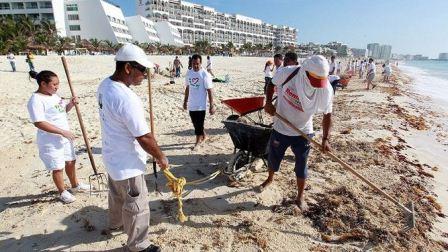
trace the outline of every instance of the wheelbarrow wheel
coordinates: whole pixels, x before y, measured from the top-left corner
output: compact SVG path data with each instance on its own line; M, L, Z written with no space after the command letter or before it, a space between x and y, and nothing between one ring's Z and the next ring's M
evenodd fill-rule
M232 179L235 180L237 174L241 173L248 169L249 157L248 153L240 150L233 156L223 173L227 175Z

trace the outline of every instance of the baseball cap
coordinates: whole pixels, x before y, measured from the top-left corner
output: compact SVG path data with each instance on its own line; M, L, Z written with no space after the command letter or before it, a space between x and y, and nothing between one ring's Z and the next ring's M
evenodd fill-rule
M146 55L144 51L139 47L135 45L130 43L126 43L119 49L115 57L115 61L122 61L127 62L134 61L143 66L147 68L149 68L153 67L153 63L148 60Z
M315 88L324 88L328 84L328 80L329 66L328 61L321 55L315 55L310 57L305 60L304 61L302 65L303 69L307 72L307 76L310 81L311 85Z

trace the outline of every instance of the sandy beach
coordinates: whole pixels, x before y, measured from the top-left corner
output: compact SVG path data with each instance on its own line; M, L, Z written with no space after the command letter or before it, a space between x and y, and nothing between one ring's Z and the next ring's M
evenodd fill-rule
M165 251L360 251L371 249L375 251L448 251L448 133L447 112L430 104L429 99L412 91L412 80L394 68L394 85L381 83L381 76L377 76L375 89L367 91L363 82L355 76L346 89L337 91L334 102L331 144L336 154L385 191L405 203L412 201L415 205L417 227L411 230L404 230L404 215L402 211L314 148L309 157L309 177L305 195L310 208L302 213L290 203L295 196L294 155L288 151L281 170L272 186L261 193L252 190L268 176L265 172L252 172L237 186L228 187L228 178L222 176L202 185L186 188L193 191L184 199L184 213L190 218L182 224L176 219L177 203L165 186L166 180L160 172L158 182L163 188L162 196L155 193L151 164L148 167L147 183L149 187L151 215L150 239ZM118 232L110 234L102 232L107 226L107 191L92 196L78 193L76 202L65 205L56 199L56 190L49 173L39 158L36 143L36 129L29 120L26 104L30 96L37 88L37 84L28 78L27 67L23 56L17 56L18 72L12 73L5 56L0 56L0 171L2 179L0 186L0 251L62 250L73 251L121 251L127 235ZM171 163L171 171L178 177L183 176L190 180L198 179L226 166L233 154L233 144L221 121L233 113L218 100L222 99L262 95L264 76L262 71L266 58L244 57L214 57L215 75L222 77L228 73L231 83L215 83L214 91L218 109L215 115L206 117L206 131L209 137L205 144L193 151L194 134L188 113L182 109L184 78L178 78L175 85L167 85L169 78L157 74L153 82L153 104L155 116L156 138ZM80 108L98 167L104 173L101 155L101 132L95 95L99 82L113 73L114 65L113 56L72 56L67 58L74 87L80 102ZM72 132L76 133L77 174L85 184L92 172L74 109L68 114ZM37 56L35 62L37 70L52 70L58 74L61 82L59 95L68 98L70 93L60 56ZM146 82L134 89L148 109L148 87ZM174 56L149 56L152 61L166 68ZM315 118L316 141L321 142L321 116ZM187 57L181 57L182 62L186 67ZM270 117L264 113L264 120L271 121Z

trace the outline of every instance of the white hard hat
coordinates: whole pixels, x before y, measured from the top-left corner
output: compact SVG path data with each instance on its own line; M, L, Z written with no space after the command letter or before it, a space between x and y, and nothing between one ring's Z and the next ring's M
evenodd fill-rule
M148 60L147 56L143 50L139 47L135 45L130 43L126 43L119 49L115 57L115 61L122 61L127 62L134 61L147 68L149 68L153 67L153 63Z

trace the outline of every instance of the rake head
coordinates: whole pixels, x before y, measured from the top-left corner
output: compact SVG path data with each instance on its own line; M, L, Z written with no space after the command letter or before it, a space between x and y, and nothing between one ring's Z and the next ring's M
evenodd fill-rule
M93 190L100 191L105 190L107 187L107 176L103 173L97 173L89 176L90 194L94 193L93 192ZM97 187L96 188L92 185L96 183L97 185Z
M414 206L413 202L410 202L406 204L406 208L405 213L404 212L406 218L405 219L406 223L405 224L405 230L409 230L414 228L416 226L415 219L415 215Z

